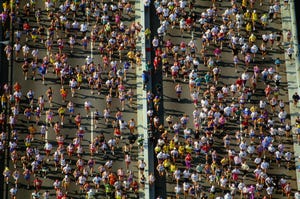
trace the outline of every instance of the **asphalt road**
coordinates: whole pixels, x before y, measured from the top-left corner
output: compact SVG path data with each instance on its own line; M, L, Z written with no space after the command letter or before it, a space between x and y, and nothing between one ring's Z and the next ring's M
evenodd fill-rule
M179 103L174 88L175 84L168 73L168 78L161 74L161 69L152 76L154 77L153 86L159 84L163 85L162 92L163 96L162 99L163 105L160 109L159 115L166 128L167 124L165 120L168 115L172 115L174 118L173 122L178 121L183 114L189 115L190 119L188 125L189 128L193 129L192 114L194 110L194 106L191 99L187 82L181 81L184 79L180 79L175 82L180 82L183 86L181 101ZM217 87L221 87L225 84L232 85L245 69L241 61L238 65L238 72L235 72L233 64L231 51L225 44L219 64L221 71L221 75ZM175 198L174 188L176 184L170 176L166 177L160 177L156 171L156 177L158 182L155 187L156 195L165 198ZM218 154L219 160L223 158L226 153L223 149L223 144L222 137L228 132L234 141L234 132L239 129L239 121L229 121L224 132L215 136L214 149L216 149ZM270 175L279 178L284 177L290 181L293 189L296 190L295 173L294 169L288 170L283 167L278 167L274 161L271 164ZM263 61L259 52L255 64L259 65L260 69L267 67L274 63L273 59L278 57L284 61L284 50L276 48L269 51L265 60ZM173 29L169 28L164 40L170 39L173 44L179 45L181 41L189 42L192 38L192 34L186 32L182 35L179 31L178 25ZM263 31L259 26L254 33L257 37L256 45L259 46L261 42L261 34L268 33L277 31L281 31L281 20L277 19ZM282 78L279 98L288 102L287 87L287 82L284 65L280 70L280 74ZM257 89L258 88L250 103L245 104L249 108L253 105L258 103L261 98L264 98L264 85L260 78ZM211 1L194 1L194 11L199 18L202 12L211 6ZM249 160L246 162L250 164L250 169L245 178L245 184L255 184L255 180L252 173L255 168L253 161ZM226 9L230 7L230 2L225 1L221 2L217 2L218 8L218 16L220 16ZM193 35L199 52L201 48L200 39L202 35L199 34L199 24L197 24L196 30ZM288 138L283 138L282 141L285 145L287 150L292 151L292 137ZM260 14L268 11L268 5L259 6L257 1L254 8ZM193 169L199 163L205 164L204 157L196 158L194 153L192 165ZM151 21L152 32L155 32L159 25L158 17L154 17ZM207 70L201 61L199 75L203 78ZM202 180L201 185L207 194L210 187L207 181ZM185 167L184 160L179 160L176 164L182 171ZM208 47L210 56L214 56L211 52L217 47L213 44ZM254 64L252 62L247 72L252 73ZM280 198L283 196L277 193L273 195L273 198ZM238 145L232 143L232 147L238 152ZM169 56L168 59L171 66L173 62L173 57ZM221 195L221 190L217 187L217 193L215 197ZM200 99L205 88L202 84L200 94ZM286 112L290 111L286 102ZM221 24L221 20L217 20L217 24ZM198 52L197 57L201 57ZM153 92L157 95L157 90ZM173 134L168 136L170 139ZM179 196L182 198L183 194ZM248 138L245 139L249 142ZM231 98L228 103L230 103Z
M80 90L77 90L75 96L71 97L68 81L64 85L67 89L69 93L66 102L63 102L59 93L60 87L60 82L53 72L51 67L46 75L45 84L42 84L41 76L39 74L34 81L30 78L25 81L21 68L23 56L19 61L14 61L13 81L21 83L23 96L31 89L35 92L35 102L39 96L44 95L46 99L45 93L48 87L52 87L53 91L53 107L49 107L48 101L45 104L45 110L51 109L55 114L53 121L59 121L57 110L60 106L66 106L68 101L71 99L75 106L75 113L80 113L82 116L82 126L85 132L83 139L83 146L85 153L83 158L86 162L90 158L88 146L91 140L102 132L103 132L107 141L113 136L113 129L111 125L106 126L102 117L96 129L91 127L92 122L91 115L87 116L84 107L84 102L87 101L91 102L91 111L98 109L102 116L106 104L105 97L108 92L104 88L99 96L96 92L92 95L88 86L87 80L84 80ZM79 65L83 65L87 56L93 54L94 62L102 64L102 59L97 52L97 47L94 48L92 53L89 45L87 50L83 50L80 41L83 38L78 38L72 56L67 45L67 40L61 32L60 34L65 40L65 47L62 51L68 55L68 63L73 66ZM23 140L27 134L28 125L33 124L39 130L41 125L45 120L45 114L42 115L39 125L35 125L34 116L28 124L23 114L24 109L29 105L25 97L22 97L20 115L16 127L19 133L19 143L20 147L18 151L20 156L24 155L25 148ZM107 160L113 160L113 165L112 170L115 171L121 167L125 169L124 155L121 148L117 148L113 157L110 152L105 158L101 153L94 156L96 163L95 170L100 164L104 165ZM61 180L64 176L59 169L55 172L53 158L51 157L49 162L46 163L50 170L46 178L43 178L42 194L45 190L50 190L51 198L55 196L55 192L53 189L53 183L55 179ZM70 119L67 113L61 133L65 138L65 143L71 143L76 133L76 127L74 122L74 118ZM35 48L39 49L39 63L41 63L41 58L47 54L44 44L37 42L35 43L30 39L27 43L23 34L21 40L22 47L26 42L31 50ZM33 186L27 191L23 176L21 176L18 188L17 198L30 198L33 191ZM132 118L136 119L136 107L135 109L136 100L134 96L133 107L129 107L128 102L125 107L125 111L122 111L124 120L128 121ZM45 27L49 27L50 20L46 17L46 12L44 8L44 1L37 1L36 8L41 8L42 12L41 18L41 22ZM85 195L80 193L72 176L71 187L68 196L71 198L81 198ZM131 87L135 90L135 69L129 69L128 77L126 83L126 88ZM137 148L135 145L131 154L133 160L129 169L133 171L135 176L138 176L138 171L136 166L137 154ZM111 109L111 116L114 117L115 113L121 108L118 97L113 97ZM56 138L53 128L48 127L47 139L53 144L54 149L57 147ZM43 142L38 134L32 144L43 152ZM33 27L37 28L33 12L30 12L29 24ZM129 131L125 129L120 145L121 146L128 142L127 138ZM97 195L98 199L105 197L103 185ZM133 22L124 15L126 27ZM81 13L77 20L80 24L83 20ZM72 158L73 170L76 159L76 155ZM13 179L10 180L9 188L13 185ZM57 46L54 46L54 52L58 51ZM92 20L88 30L95 22ZM21 16L23 18L23 10L20 10ZM22 170L21 164L18 164L18 168ZM21 8L23 8L24 3L22 0ZM109 5L110 1L103 1ZM10 164L11 171L13 171L12 164ZM108 75L104 75L103 78L106 79ZM89 176L88 181L93 180ZM129 197L134 197L131 193ZM31 184L33 179L32 175Z

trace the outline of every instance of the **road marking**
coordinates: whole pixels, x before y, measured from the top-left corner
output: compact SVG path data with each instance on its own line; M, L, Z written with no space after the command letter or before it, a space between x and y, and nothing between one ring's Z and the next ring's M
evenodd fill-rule
M94 132L94 113L95 112L91 111L91 142L93 142Z
M93 42L91 40L90 44L91 42L91 57L93 60Z
M48 127L46 126L45 139L46 142L48 139Z
M49 40L50 36L50 32L51 31L47 30L47 40ZM47 56L51 55L50 54L48 48L46 48L47 50Z

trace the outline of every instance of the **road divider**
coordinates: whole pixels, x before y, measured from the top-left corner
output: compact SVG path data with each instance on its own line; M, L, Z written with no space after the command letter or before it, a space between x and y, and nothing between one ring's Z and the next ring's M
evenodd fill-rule
M137 23L139 22L142 26L140 33L136 48L142 55L141 60L141 67L136 67L137 97L137 130L139 139L143 140L143 151L139 152L138 158L139 160L143 159L146 163L146 167L144 173L146 180L145 188L139 192L140 198L149 199L155 198L155 193L154 186L149 185L149 180L148 178L149 174L154 173L154 165L153 146L151 142L149 142L148 127L148 118L147 116L148 106L146 98L146 94L147 90L152 90L152 82L151 75L149 75L149 80L144 91L143 86L142 75L143 71L147 71L147 62L151 60L151 51L146 49L151 49L151 45L150 40L145 37L145 31L147 28L150 29L150 8L144 5L144 1L135 0L135 22Z

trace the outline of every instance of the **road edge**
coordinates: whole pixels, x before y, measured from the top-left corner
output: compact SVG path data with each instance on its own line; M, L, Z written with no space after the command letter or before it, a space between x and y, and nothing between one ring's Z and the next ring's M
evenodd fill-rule
M290 0L288 8L284 7L284 1L282 0L280 1L281 7L281 11L282 25L283 35L284 35L283 39L285 50L290 45L293 45L294 51L295 51L294 55L294 59L290 60L286 52L285 53L285 60L286 72L287 76L289 104L290 112L291 126L295 128L295 120L299 113L299 107L294 107L292 97L295 92L299 93L300 77L300 61L298 43L297 28L295 8L295 4L294 0ZM295 133L293 133L293 146L294 150L295 168L297 184L297 190L300 190L300 150L300 146L297 142L297 137ZM288 30L292 30L292 40L291 44L287 42L286 34ZM297 81L290 81L295 80Z

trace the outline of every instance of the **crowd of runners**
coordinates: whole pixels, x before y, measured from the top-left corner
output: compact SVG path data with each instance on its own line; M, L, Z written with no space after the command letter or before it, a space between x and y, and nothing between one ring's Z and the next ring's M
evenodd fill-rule
M142 26L135 22L125 25L124 20L131 20L134 16L133 5L127 0L106 2L90 1L58 1L46 0L43 8L36 8L36 2L32 0L27 3L15 1L12 12L9 3L4 4L0 20L4 23L12 17L14 25L14 46L8 45L4 48L8 61L12 57L23 64L21 68L25 80L40 81L43 85L52 71L56 76L61 87L58 91L48 87L44 95L36 96L34 90L23 90L21 83L15 82L12 89L6 84L2 87L1 105L3 110L8 109L7 114L1 112L0 119L3 129L7 119L10 133L4 130L0 133L0 148L2 152L8 146L12 167L4 169L3 173L5 181L9 187L11 198L15 198L19 187L20 178L24 178L28 188L34 187L31 198L49 198L52 193L59 199L69 198L70 187L76 187L78 193L85 193L87 198L92 198L101 191L115 199L128 198L128 192L138 194L138 190L143 188L146 182L153 186L155 179L153 175L145 177L143 172L147 164L143 161L136 163L140 171L139 178L133 175L131 154L132 146L137 139L134 119L122 117L126 101L133 107L134 89L127 86L127 73L133 66L140 67L142 54L134 49ZM158 112L162 104L160 95L155 96L147 90L147 101L153 104L153 110L147 110L152 126L161 134L154 151L158 161L156 169L158 174L173 179L176 198L224 198L228 199L240 196L246 198L271 198L275 192L280 192L290 198L292 181L273 175L271 167L281 167L283 171L292 168L293 153L286 148L285 143L291 140L294 129L287 120L288 107L279 95L283 88L281 84L282 62L279 58L273 56L273 64L264 65L264 60L269 59L270 53L283 50L282 41L291 42L292 36L289 30L285 36L281 31L267 31L274 21L280 20L280 6L288 6L288 0L282 5L276 0L244 0L240 2L232 0L230 7L221 9L218 1L212 0L211 8L194 8L195 1L191 0L185 1L155 0L154 5L160 21L160 25L152 41L155 57L153 61L153 74L162 69L165 78L171 77L173 81L178 103L182 102L181 93L188 89L195 109L192 113L186 113L178 120L172 115L166 116L165 122L159 120ZM84 154L82 141L85 131L81 124L83 118L89 117L91 110L95 115L94 127L99 126L99 118L104 124L111 125L111 132L115 137L107 140L102 132L89 144L88 160ZM79 115L72 99L83 85L87 85L92 95L105 95L106 107L103 111L92 110L90 101L84 101L85 116ZM236 81L230 85L222 81L222 52L226 49L232 50L232 63L225 63L232 65L238 76ZM95 154L114 155L116 148L123 148L125 169L112 170L113 160L108 160L96 169ZM71 56L79 45L84 52L91 47L101 56L101 63L94 63L93 58L88 55L81 65L70 65ZM181 35L192 32L201 34L200 38L193 38L188 42L169 39L164 39L170 29L179 29ZM76 125L76 137L69 143L63 134L66 116L70 116ZM63 175L53 181L53 188L48 190L43 189L43 179L51 172ZM18 123L24 118L29 132L24 141L19 139ZM28 42L41 43L47 51L47 55L41 56L38 48L29 47ZM112 100L116 96L120 101L119 111L112 115ZM56 134L56 143L49 142L46 135L51 127ZM61 106L54 106L53 95L61 95ZM216 140L222 136L223 148L216 148ZM146 70L143 76L146 91L149 76ZM129 133L127 144L121 145L122 136ZM294 48L288 47L286 52L293 59ZM239 123L241 128L229 129L231 123ZM296 92L293 97L295 107L300 98ZM258 5L268 9L263 12L254 9ZM264 96L259 94L257 87L264 87ZM257 35L257 30L264 30L262 35ZM149 1L145 1L145 6L149 6ZM27 150L21 151L23 144ZM208 189L203 183L210 184ZM42 145L38 145L37 141L42 141ZM51 166L54 171L48 171ZM50 21L45 24L43 20ZM201 45L196 45L200 41Z
M51 0L43 1L44 6L36 7L37 2L33 0L24 2L15 0L12 8L8 2L4 3L1 18L3 25L12 18L14 40L13 45L9 44L4 49L7 59L21 63L21 68L14 68L22 71L26 81L35 81L45 84L49 76L55 75L60 89L56 90L50 86L45 90L43 95L37 96L34 89L25 90L21 84L15 80L13 86L6 84L2 87L1 105L3 111L0 116L2 128L0 136L0 148L3 153L7 147L11 166L2 171L12 199L16 198L17 193L21 186L19 182L24 180L28 189L34 188L31 198L53 198L62 199L71 198L70 193L84 194L87 198L93 198L99 195L118 199L132 197L138 197L138 191L143 188L146 181L143 171L147 164L143 161L136 161L132 159L132 148L137 139L140 144L144 141L137 137L135 118L124 118L123 111L128 107L133 109L134 103L135 89L128 86L128 71L141 65L141 53L136 51L135 46L139 39L138 35L142 27L139 23L134 22L134 7L129 0L115 1L83 1L73 0L59 1ZM87 100L82 104L87 115L81 115L73 100L79 89L89 89L92 95L104 95L107 107L103 110L98 110L96 105ZM107 125L111 132L109 138L103 133L97 134L86 149L82 144L85 131L81 124L82 120L90 116L92 111L94 116L93 126L96 130L102 124ZM104 164L99 166L95 157L102 157L107 159L108 154L114 156L116 149L124 151L122 157L125 167L120 164L118 170L113 169L114 162L108 159ZM72 55L81 51L85 52L94 48L95 56L101 57L101 62L96 64L92 56L88 56L76 65L71 65ZM68 116L75 125L73 141L68 141L64 131ZM57 177L53 181L53 187L46 190L43 186L43 180L54 173ZM22 122L26 127L27 136L23 139L18 125ZM52 131L56 133L56 140L48 140L46 135ZM119 99L120 103L118 107L112 107L113 98ZM140 173L139 177L131 171L136 164ZM48 54L42 56L38 49L45 49ZM56 96L61 96L61 101L53 101ZM8 39L11 30L7 29ZM127 139L122 141L125 134Z
M157 161L157 174L171 180L176 198L271 198L276 193L280 193L290 199L294 180L288 179L283 175L277 175L272 172L274 167L281 167L282 173L293 168L293 151L285 145L292 142L292 133L298 133L298 127L292 127L287 117L289 107L279 94L283 91L282 79L283 69L283 60L277 57L271 57L274 52L286 53L292 60L294 52L291 44L285 52L282 44L283 40L290 44L292 35L290 30L284 36L281 30L268 29L276 22L280 21L280 14L281 6L288 9L288 0L281 5L278 0L246 0L238 1L232 0L230 6L226 7L218 1L212 0L210 7L204 8L198 5L194 7L197 1L173 1L167 0L161 1L155 0L154 4L160 23L154 37L151 42L155 52L155 57L153 61L154 75L162 70L164 79L170 78L174 83L174 88L163 88L175 90L178 103L182 103L181 94L189 91L191 102L194 106L194 112L185 112L180 118L176 115L166 115L163 122L159 116L162 96L160 91L148 91L147 96L149 105L148 115L155 131L159 133L159 138L154 150ZM227 75L221 72L224 65L231 66L236 76L236 80L232 84L221 77ZM232 51L232 63L223 62L222 51ZM181 33L174 38L168 35L176 29ZM299 96L296 92L293 97L295 106L297 106ZM186 35L192 35L189 41L185 42ZM263 9L255 10L258 5ZM300 198L297 192L294 197Z

